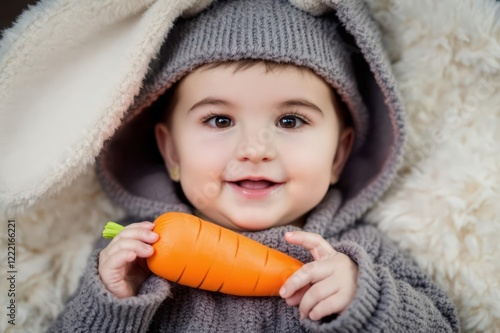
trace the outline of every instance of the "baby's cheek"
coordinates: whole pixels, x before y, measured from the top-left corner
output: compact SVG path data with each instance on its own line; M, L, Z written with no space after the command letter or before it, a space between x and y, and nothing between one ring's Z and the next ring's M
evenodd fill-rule
M191 182L184 184L180 183L186 196L193 206L199 210L202 210L209 206L210 202L220 194L221 190L221 186L219 182L212 180L208 179L207 181L195 183Z

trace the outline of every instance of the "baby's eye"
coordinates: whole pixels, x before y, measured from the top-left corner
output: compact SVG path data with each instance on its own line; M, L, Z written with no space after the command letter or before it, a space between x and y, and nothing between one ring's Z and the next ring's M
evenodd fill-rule
M300 116L296 115L284 115L278 120L277 125L278 127L290 129L294 129L302 126L308 124L308 123L305 119Z
M213 116L204 121L204 122L208 124L212 127L221 128L225 128L229 127L233 125L233 121L228 117L224 116Z

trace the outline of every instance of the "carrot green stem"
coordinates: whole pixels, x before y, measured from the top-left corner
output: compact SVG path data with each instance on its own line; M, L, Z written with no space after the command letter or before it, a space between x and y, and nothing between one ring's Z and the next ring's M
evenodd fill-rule
M110 221L105 225L103 232L102 233L102 234L104 238L113 238L125 227L117 223Z

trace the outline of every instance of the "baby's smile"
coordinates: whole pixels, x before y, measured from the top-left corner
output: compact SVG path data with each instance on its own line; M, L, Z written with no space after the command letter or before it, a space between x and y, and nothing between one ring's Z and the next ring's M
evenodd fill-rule
M234 181L226 181L236 192L238 194L242 195L247 198L252 199L262 199L266 197L286 183L265 179L267 178L254 177L246 178Z

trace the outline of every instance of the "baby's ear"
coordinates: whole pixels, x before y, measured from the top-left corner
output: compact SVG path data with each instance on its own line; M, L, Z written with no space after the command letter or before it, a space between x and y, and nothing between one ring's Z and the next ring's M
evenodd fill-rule
M157 145L160 152L162 156L169 173L170 177L173 181L179 181L179 162L178 157L172 135L167 125L163 123L159 123L155 125L155 136Z
M354 140L354 130L351 126L343 129L340 135L336 153L333 163L332 168L331 180L330 182L332 185L338 182L341 173L350 155Z

